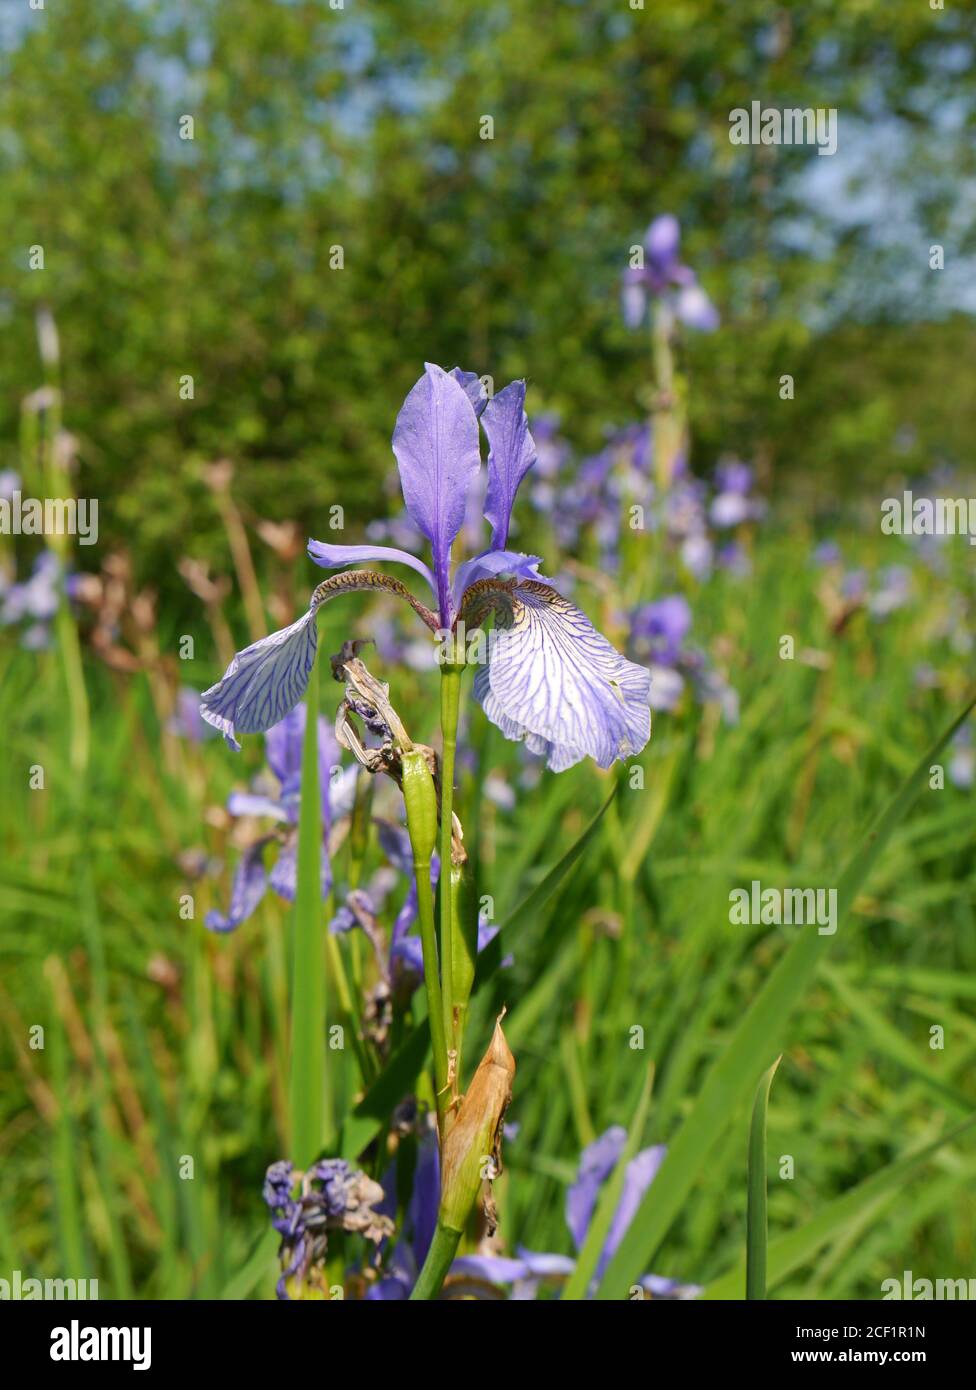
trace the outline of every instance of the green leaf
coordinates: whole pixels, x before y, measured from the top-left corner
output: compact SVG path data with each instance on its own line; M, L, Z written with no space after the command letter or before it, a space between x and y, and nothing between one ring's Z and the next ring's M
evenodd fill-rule
M475 980L475 991L484 984L500 967L505 935L522 922L534 916L553 894L594 838L602 820L617 794L616 783L607 798L591 822L561 859L551 868L539 884L515 907L502 924L502 928L480 955Z
M658 1174L605 1273L597 1296L604 1300L622 1297L652 1262L714 1148L749 1089L751 1081L785 1033L787 1022L815 977L816 970L833 937L809 930L802 932L785 952L737 1027L725 1051L708 1073L700 1094L671 1147ZM842 873L838 885L838 923L844 922L860 889L890 837L911 806L935 760L976 706L975 697L925 754L872 826Z
M763 1301L766 1297L766 1274L768 1227L767 1212L767 1149L766 1136L768 1103L772 1081L781 1060L779 1056L762 1076L756 1091L751 1122L748 1153L747 1208L746 1299Z

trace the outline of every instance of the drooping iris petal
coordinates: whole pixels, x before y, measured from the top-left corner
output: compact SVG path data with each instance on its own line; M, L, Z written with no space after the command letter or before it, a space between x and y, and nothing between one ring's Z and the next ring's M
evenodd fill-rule
M465 1255L455 1259L450 1268L451 1275L464 1275L490 1283L509 1283L527 1277L529 1271L525 1261L513 1258L500 1256Z
M398 416L392 442L399 468L404 499L409 514L431 542L441 624L445 629L451 625L448 575L451 543L463 524L467 491L480 465L478 420L462 385L436 364L426 363L425 372L408 395Z
M641 1151L628 1163L625 1171L624 1186L594 1276L599 1279L613 1256L636 1214L645 1193L655 1177L665 1157L666 1149L662 1144Z
M632 329L636 328L641 324L646 310L647 302L646 290L643 281L629 278L627 274L624 279L621 292L621 309L625 325ZM641 271L634 274L641 275Z
M538 565L542 563L541 557L505 550L488 550L458 566L452 585L452 596L454 608L460 610L465 592L474 584L485 578L503 577L524 578L545 581L545 577L538 573Z
M487 405L489 398L477 373L465 371L456 366L449 373L463 388L476 414L479 418Z
M234 930L254 912L266 890L267 882L262 860L263 850L269 840L264 838L248 848L243 854L234 873L229 911L226 916L217 910L208 911L203 922L206 928L217 933L226 933Z
M348 564L370 561L387 561L407 565L423 576L436 596L434 577L429 567L417 557L402 549L378 545L337 545L310 539L307 548L308 556L323 569L338 568Z
M252 816L269 818L279 821L288 821L289 813L281 803L270 797L254 793L233 792L228 796L227 811L234 817Z
M492 527L491 550L501 550L506 546L513 504L521 480L536 461L536 447L530 431L524 407L526 388L524 381L514 381L492 397L484 409L482 424L489 442L488 477L484 514Z
M720 319L718 312L700 285L694 283L684 286L678 293L676 304L677 316L689 327L706 332L714 331L719 325Z
M498 615L488 643L488 662L476 675L474 689L488 716L510 740L524 740L529 751L546 756L551 770L562 771L589 755L603 768L640 752L650 738L649 671L620 655L579 610L547 585L524 580L508 596L509 610Z
M576 1182L567 1190L565 1214L567 1225L578 1250L584 1244L600 1188L619 1160L626 1143L626 1132L622 1126L612 1126L582 1151Z
M222 732L226 741L236 752L241 750L236 734L263 732L279 722L300 701L306 690L317 647L317 630L314 606L295 623L252 644L234 657L221 680L201 695L201 713L204 719Z

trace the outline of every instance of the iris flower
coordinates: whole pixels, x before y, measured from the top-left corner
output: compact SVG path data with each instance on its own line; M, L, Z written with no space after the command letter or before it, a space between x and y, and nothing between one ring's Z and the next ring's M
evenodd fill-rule
M233 876L230 906L226 915L215 909L207 913L204 924L211 932L226 933L234 930L254 913L268 886L287 902L295 901L297 864L297 826L299 814L302 744L306 719L305 705L299 705L265 733L267 761L279 784L277 796L254 792L233 792L228 799L227 810L234 817L251 816L279 823L279 831L261 836L244 851ZM334 815L344 811L352 789L350 779L355 775L350 769L333 783L330 771L339 763L339 749L325 720L318 718L319 768L323 823L321 890L323 899L327 898L333 882L326 843ZM278 856L269 876L264 869L264 852L268 843L279 843Z
M476 673L474 690L488 717L510 740L523 741L531 752L546 756L549 767L560 772L589 755L603 768L640 752L650 738L649 673L617 652L592 624L537 571L541 558L508 549L511 514L519 485L537 458L524 407L526 383L517 380L486 400L476 374L429 364L401 407L392 440L407 512L431 545L431 566L409 552L381 545L337 545L311 540L308 555L323 568L336 569L361 562L393 562L410 567L429 587L434 608L420 601L400 580L373 570L350 570L322 582L312 594L308 611L292 625L255 643L236 655L221 680L202 696L201 713L237 750L239 734L266 731L302 699L316 654L316 611L327 600L351 590L384 590L406 601L431 631L443 639L462 623L468 633L495 616L487 660ZM489 443L484 515L492 528L488 547L452 569L452 546L464 523L468 494L482 465L479 423Z
M643 242L644 266L627 268L623 281L623 316L628 327L637 328L643 319L649 298L658 299L670 304L677 318L691 328L701 331L713 331L719 324L718 313L697 280L695 273L679 260L680 224L672 214L664 214L654 219L648 228Z

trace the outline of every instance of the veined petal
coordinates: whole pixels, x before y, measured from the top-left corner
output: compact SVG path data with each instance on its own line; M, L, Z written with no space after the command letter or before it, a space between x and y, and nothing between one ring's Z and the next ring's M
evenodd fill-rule
M434 364L426 363L425 372L408 395L398 416L392 443L398 463L405 504L410 515L431 543L442 627L449 627L451 618L448 579L450 545L463 524L467 491L481 463L477 417L461 383Z
M428 565L416 556L402 549L378 545L337 545L310 539L307 548L308 556L319 566L327 569L339 568L348 564L370 561L387 561L407 565L423 576L436 596L434 577Z
M238 864L233 877L229 912L225 915L214 909L205 915L204 924L207 929L219 933L226 933L234 930L254 912L264 894L267 884L262 857L268 838L264 838L245 850Z
M240 752L236 734L268 731L298 705L305 692L317 647L316 611L322 604L343 593L367 589L388 591L408 603L432 631L438 631L438 616L413 596L400 580L376 572L355 570L337 574L319 584L312 593L308 611L292 625L260 640L235 655L221 680L201 695L201 717L220 730L231 747ZM320 760L323 754L320 734Z
M234 657L221 680L201 695L201 716L222 732L229 745L236 751L241 750L236 734L264 732L279 722L300 701L306 690L317 647L317 630L314 606L295 623L252 644Z
M495 628L488 642L488 664L476 674L474 689L489 718L512 740L524 740L530 751L547 757L549 768L560 772L589 755L603 768L640 752L650 737L649 672L620 655L581 612L550 587L530 580L513 585L498 584Z
M491 549L503 549L506 545L514 500L521 480L536 461L536 447L528 426L524 405L526 390L525 381L515 381L493 396L486 406L482 418L482 424L489 442L488 477L484 514L492 527Z

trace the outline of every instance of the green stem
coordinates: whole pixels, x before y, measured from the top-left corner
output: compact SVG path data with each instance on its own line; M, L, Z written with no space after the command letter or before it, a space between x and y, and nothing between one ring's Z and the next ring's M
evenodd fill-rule
M441 988L439 976L433 895L430 882L430 862L415 858L414 867L418 898L418 913L422 946L424 970L435 1077L436 1103L439 1130L442 1140L450 1099L449 1093L447 1049Z
M438 1222L424 1265L410 1296L411 1300L431 1300L436 1298L455 1255L461 1236L461 1232L447 1227Z
M291 1119L291 1157L296 1166L304 1169L319 1155L324 1135L325 1105L325 988L322 927L321 862L323 836L319 776L318 723L319 695L318 663L313 664L309 679L302 756L301 789L299 816L297 878L292 959L290 1115Z
M443 1001L445 1032L451 1046L457 1049L459 1045L454 1009L454 934L456 927L452 910L451 876L452 860L453 789L461 680L463 664L445 663L441 668L441 722L442 744L440 819L440 937L442 957Z

